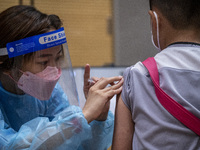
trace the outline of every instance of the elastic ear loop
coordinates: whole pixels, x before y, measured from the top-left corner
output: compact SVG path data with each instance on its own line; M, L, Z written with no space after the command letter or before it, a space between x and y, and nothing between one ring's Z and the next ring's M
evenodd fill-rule
M156 19L157 29L157 41L158 47L161 51L160 45L159 38L159 30L158 17L156 12L154 10L153 12L154 14Z
M8 76L9 78L10 76L10 80L11 79L17 84L21 86L23 86L23 84L18 83L10 74L4 73L2 73ZM27 73L20 70L19 69L20 72L28 76L29 76Z

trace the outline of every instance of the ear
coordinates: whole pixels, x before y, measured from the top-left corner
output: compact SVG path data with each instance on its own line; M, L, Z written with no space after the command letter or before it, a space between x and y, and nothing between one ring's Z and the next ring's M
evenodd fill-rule
M149 10L148 14L149 12L151 22L152 30L156 30L157 26L156 19L155 15L152 10Z

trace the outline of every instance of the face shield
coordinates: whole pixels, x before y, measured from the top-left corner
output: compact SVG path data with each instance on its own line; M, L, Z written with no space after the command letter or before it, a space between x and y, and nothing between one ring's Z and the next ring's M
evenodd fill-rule
M66 149L67 145L70 149L75 144L83 140L83 141L90 136L87 123L82 114L81 108L72 105L79 105L78 96L73 72L67 45L64 28L60 28L60 29L9 43L7 43L6 48L0 49L0 57L4 57L4 61L0 62L0 74L1 72L0 81L0 112L2 112L6 124L5 126L13 129L13 131L17 131L15 139L11 146L11 149L22 149L27 148L26 144L30 146L28 141L32 141L30 149L57 149ZM5 124L0 124L2 127ZM66 146L61 148L62 145Z
M60 97L63 93L71 105L79 105L78 95L75 82L74 75L72 68L70 57L67 44L64 28L60 28L60 29L46 33L30 37L9 43L7 43L6 48L0 49L0 56L8 55L10 60L10 69L2 73L4 74L7 85L2 82L2 87L12 94L20 96L24 95L28 95L42 101L45 101L51 99L62 98L57 96L56 92L60 93Z

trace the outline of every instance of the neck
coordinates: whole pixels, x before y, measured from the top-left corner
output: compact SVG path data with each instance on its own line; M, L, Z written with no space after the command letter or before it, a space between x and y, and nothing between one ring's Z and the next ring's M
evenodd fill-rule
M172 28L168 28L168 31L164 32L166 33L166 32L169 34L165 34L167 36L164 36L163 36L164 38L160 41L162 41L161 46L162 44L162 49L166 48L169 45L176 42L188 42L199 43L200 45L200 31L194 29L180 30L176 30ZM161 34L161 39L162 37L162 36ZM163 35L164 35L164 34L163 32Z

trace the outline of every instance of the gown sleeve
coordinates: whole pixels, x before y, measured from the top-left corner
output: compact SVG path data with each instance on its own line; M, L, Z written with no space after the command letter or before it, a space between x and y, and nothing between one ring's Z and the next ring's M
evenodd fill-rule
M94 121L88 124L82 112L81 108L76 106L70 105L66 101L58 101L61 103L57 103L51 100L46 112L48 117L38 117L31 120L27 122L21 126L18 132L11 128L6 124L6 115L4 115L3 108L0 107L0 149L11 150L15 149L34 150L66 150L87 150L89 149L102 150L110 146L112 141L113 125L113 116L110 112L106 121L98 122L100 121ZM63 98L63 94L59 93L57 98Z
M38 117L28 122L21 126L20 130L17 132L11 128L6 128L6 124L2 117L0 123L0 149L12 150L23 149L35 150L36 149L46 150L55 149L64 149L74 150L78 148L81 142L91 137L91 128L84 117L80 108L75 106L70 106L64 110L60 113L51 121L46 117ZM0 112L1 117L3 112Z
M82 142L82 144L81 146L83 150L93 150L91 149L100 150L106 150L111 146L112 142L113 133L114 127L114 117L112 112L110 111L109 110L108 116L106 121L92 121L90 124L92 132L92 134L86 141Z

